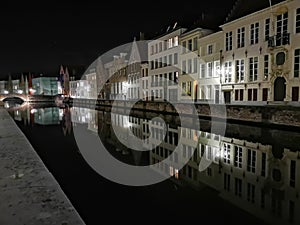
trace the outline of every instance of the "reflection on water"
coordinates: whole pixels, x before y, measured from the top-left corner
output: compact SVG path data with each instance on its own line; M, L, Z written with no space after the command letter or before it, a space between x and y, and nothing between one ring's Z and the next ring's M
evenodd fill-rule
M28 108L16 110L10 113L16 120L25 121L29 124L34 123L42 125L61 124L64 135L71 135L73 126L85 126L90 132L98 135L113 155L119 159L130 156L131 160L123 160L134 165L156 164L171 155L171 160L167 163L162 163L154 168L158 173L171 175L173 182L177 185L189 185L198 191L205 187L209 187L217 191L219 197L231 203L255 216L269 224L300 224L300 216L297 212L300 208L299 192L300 188L300 157L299 153L300 139L298 132L271 130L266 128L252 127L244 125L228 124L225 136L208 132L210 125L208 121L201 121L201 130L192 130L189 125L193 123L193 118L186 118L183 128L177 121L177 117L163 117L166 123L150 119L155 115L145 114L130 116L125 116L121 112L115 113L75 107L60 109L54 107L32 109ZM126 139L131 134L145 141L141 147L146 149L151 147L151 151L147 152L133 151L122 144L115 135L112 126L116 126L122 138ZM172 153L179 142L183 145L181 154ZM188 158L188 163L179 171L179 162ZM156 146L157 140L161 143Z

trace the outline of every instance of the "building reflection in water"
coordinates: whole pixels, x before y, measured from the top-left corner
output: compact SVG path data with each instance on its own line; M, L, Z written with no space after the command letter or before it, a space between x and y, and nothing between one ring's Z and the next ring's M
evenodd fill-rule
M173 181L179 184L188 184L197 189L208 186L218 191L220 197L232 203L259 218L269 223L273 224L300 223L300 216L296 212L300 210L300 203L299 199L300 183L299 179L296 178L300 176L300 159L298 151L292 151L285 148L280 158L273 154L273 146L268 144L263 144L219 135L208 132L191 129L187 127L183 127L166 124L151 120L119 114L98 111L99 131L100 137L114 145L116 149L121 148L115 135L113 134L112 125L115 125L123 135L125 140L130 128L132 134L144 140L144 148L156 145L150 142L154 139L162 141L160 145L152 149L149 154L149 160L150 164L156 164L172 154L171 163L160 164L160 167L155 167L158 173L171 175ZM182 150L182 154L171 153L178 144L178 138L181 138ZM184 158L190 158L188 162L180 171L178 162ZM164 138L162 136L164 129L168 129ZM202 165L203 162L209 162L208 167ZM149 138L151 131L153 139ZM123 151L127 147L123 146ZM136 155L133 155L136 161ZM127 151L132 152L128 148Z
M300 160L299 149L284 147L281 153L277 154L278 144L260 142L236 137L223 136L202 130L194 130L189 128L188 123L183 123L188 126L182 127L170 122L165 123L158 120L151 120L151 118L128 116L121 114L76 107L61 109L55 108L33 109L22 109L22 111L14 111L13 117L17 120L23 120L30 124L29 119L34 117L34 122L47 125L61 121L62 127L65 135L72 133L72 126L84 126L93 133L98 134L101 139L120 156L129 155L132 159L131 163L135 165L158 164L155 169L158 173L172 175L171 179L179 185L189 185L199 190L207 185L217 191L220 197L270 224L300 223L300 215L297 213L300 209L299 193L300 189ZM153 149L147 152L136 151L129 149L117 139L127 140L131 134L143 140L143 149ZM270 131L278 140L273 141L277 143L281 142L280 136L285 141L284 133ZM172 153L179 143L183 146L180 154ZM179 162L188 158L188 163L181 169L179 169ZM113 124L120 132L117 138L112 128ZM170 161L166 163L156 164L170 156ZM143 154L147 154L147 162L143 161ZM300 146L298 142L289 144L291 146ZM157 142L162 142L159 146L155 147Z

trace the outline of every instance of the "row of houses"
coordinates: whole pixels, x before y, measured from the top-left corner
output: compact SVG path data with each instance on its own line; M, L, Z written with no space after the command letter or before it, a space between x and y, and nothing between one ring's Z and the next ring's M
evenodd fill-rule
M79 98L131 99L178 101L201 101L217 103L260 104L275 101L299 101L300 82L299 78L300 64L300 0L286 0L279 3L231 20L219 26L219 30L197 27L193 29L175 26L164 33L149 40L134 40L127 49L117 54L113 53L110 59L105 61L101 56L91 65L84 75L84 79L70 82L70 96Z
M75 80L74 74L77 72L73 72L70 77L69 71L67 66L60 65L59 76L44 76L43 74L35 75L31 73L26 74L22 73L21 75L17 76L18 75L13 76L9 75L7 80L0 80L0 94L4 95L13 94L36 95L41 95L52 96L60 94L69 95L69 80Z

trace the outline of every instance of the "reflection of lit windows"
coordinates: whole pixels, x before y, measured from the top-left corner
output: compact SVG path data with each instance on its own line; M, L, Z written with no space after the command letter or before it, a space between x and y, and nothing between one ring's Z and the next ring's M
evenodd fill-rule
M175 178L178 179L179 179L179 170L177 169L175 169Z
M212 160L212 153L211 146L206 145L206 159L208 160Z
M229 62L225 62L225 67L224 65L225 73L225 77L224 82L226 83L230 83L232 80L232 62L228 61Z
M235 156L234 165L235 167L242 168L242 147L236 146L235 145L235 149L234 154L235 152L234 158Z
M248 156L247 157L247 171L254 173L255 173L256 161L256 152L257 151L253 150L248 149L247 152Z
M230 159L231 145L227 143L224 143L223 146L223 159L224 163L230 164Z

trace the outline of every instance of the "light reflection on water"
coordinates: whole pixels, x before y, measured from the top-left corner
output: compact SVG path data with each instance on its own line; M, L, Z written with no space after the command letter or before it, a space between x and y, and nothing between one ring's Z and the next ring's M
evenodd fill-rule
M155 115L137 114L129 117L119 112L114 113L78 107L65 108L49 107L32 107L32 106L9 111L16 121L24 121L25 126L33 123L46 126L60 124L64 135L72 135L72 126L85 126L90 132L98 135L114 156L129 163L136 165L156 164L170 155L177 145L180 137L182 141L182 154L174 154L171 160L171 164L162 164L154 169L160 174L171 174L173 182L177 185L189 185L198 191L207 186L217 191L219 197L231 203L270 224L300 224L300 214L295 213L300 210L299 192L300 188L300 157L299 153L300 143L300 132L293 132L246 126L247 125L228 124L225 136L209 133L210 121L201 121L201 130L194 130L189 128L189 124L194 123L190 117L185 120L185 127L181 127L174 117L164 117L166 124L150 120ZM126 138L129 128L135 136L144 140L144 147L154 146L149 137L151 132L154 139L159 140L161 144L145 154L138 151L134 151L121 144L113 132L112 125L116 126L121 133ZM178 170L178 163L185 158L191 158L183 169ZM211 164L201 172L201 161L203 157ZM131 160L124 160L125 155L130 156ZM164 137L163 133L165 128L167 132ZM194 150L193 146L197 146Z

